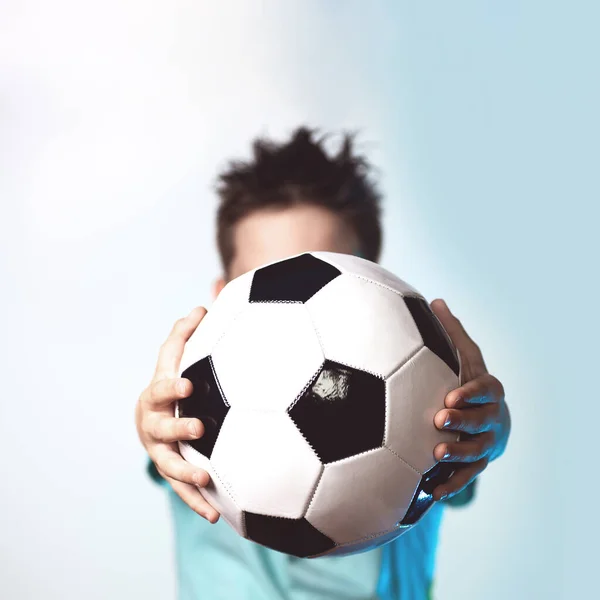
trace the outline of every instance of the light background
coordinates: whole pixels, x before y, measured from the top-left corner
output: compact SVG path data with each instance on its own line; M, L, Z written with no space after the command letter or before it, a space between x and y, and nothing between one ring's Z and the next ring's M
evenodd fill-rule
M209 284L219 269L213 245L213 176L227 157L247 154L248 140L259 132L283 136L299 123L362 130L362 147L380 168L387 203L385 264L430 297L444 296L484 351L489 368L504 382L513 417L513 434L508 453L483 475L476 504L465 510L447 512L438 559L437 596L442 600L571 599L595 589L593 546L598 530L595 446L598 356L598 138L598 12L597 3L537 1L373 2L109 1L93 3L1 0L0 5L0 306L2 390L0 401L0 598L12 599L173 599L174 575L169 516L164 494L147 480L133 422L133 404L150 377L158 348L174 320L209 298Z

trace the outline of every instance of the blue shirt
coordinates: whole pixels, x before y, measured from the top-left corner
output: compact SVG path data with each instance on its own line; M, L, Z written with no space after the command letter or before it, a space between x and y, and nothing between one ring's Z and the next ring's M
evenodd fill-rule
M426 600L429 596L433 580L435 553L443 508L442 504L436 503L417 525L395 540L380 548L360 554L349 556L302 559L274 551L242 538L221 519L216 525L208 523L189 508L168 486L174 522L177 566L178 600Z

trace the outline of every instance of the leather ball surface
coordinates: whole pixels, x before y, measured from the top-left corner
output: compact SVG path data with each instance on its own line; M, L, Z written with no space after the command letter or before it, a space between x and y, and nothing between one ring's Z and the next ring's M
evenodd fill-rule
M210 473L211 483L200 491L240 535L273 549L300 557L347 554L368 550L392 540L416 524L433 504L432 490L451 475L451 465L437 463L432 453L436 443L456 439L456 435L436 430L432 418L444 405L445 395L460 384L458 354L426 301L416 290L380 266L355 256L313 251L276 262L240 276L226 286L188 342L181 362L181 376L193 381L194 394L178 403L176 415L201 419L206 429L203 438L178 444L183 458Z

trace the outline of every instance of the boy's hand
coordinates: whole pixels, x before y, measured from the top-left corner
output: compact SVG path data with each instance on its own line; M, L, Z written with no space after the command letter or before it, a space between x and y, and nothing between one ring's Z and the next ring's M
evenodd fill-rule
M140 396L136 406L136 424L139 437L141 441L160 474L188 506L212 523L218 520L219 514L204 498L196 487L205 487L209 481L208 473L191 465L182 458L178 450L177 441L197 439L203 435L204 427L201 421L197 419L178 418L174 416L174 404L177 400L190 396L194 387L188 379L178 378L178 371L185 345L207 312L203 307L197 307L188 316L177 321L167 339L161 347L155 372L151 383Z
M460 354L463 385L447 394L445 401L445 408L438 412L434 419L435 424L440 430L461 432L461 440L453 443L442 443L435 446L434 453L437 460L454 463L462 463L448 481L435 489L433 495L435 500L449 498L461 492L487 467L488 463L502 454L506 446L510 430L510 417L504 397L504 390L500 381L488 373L480 350L464 329L461 323L451 312L443 300L436 300L430 305L444 327Z

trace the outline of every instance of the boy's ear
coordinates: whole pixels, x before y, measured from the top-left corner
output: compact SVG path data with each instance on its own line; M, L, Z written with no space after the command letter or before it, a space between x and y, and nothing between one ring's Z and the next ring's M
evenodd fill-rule
M224 287L225 287L226 283L225 279L223 277L216 279L213 284L213 300L215 300L218 296Z

